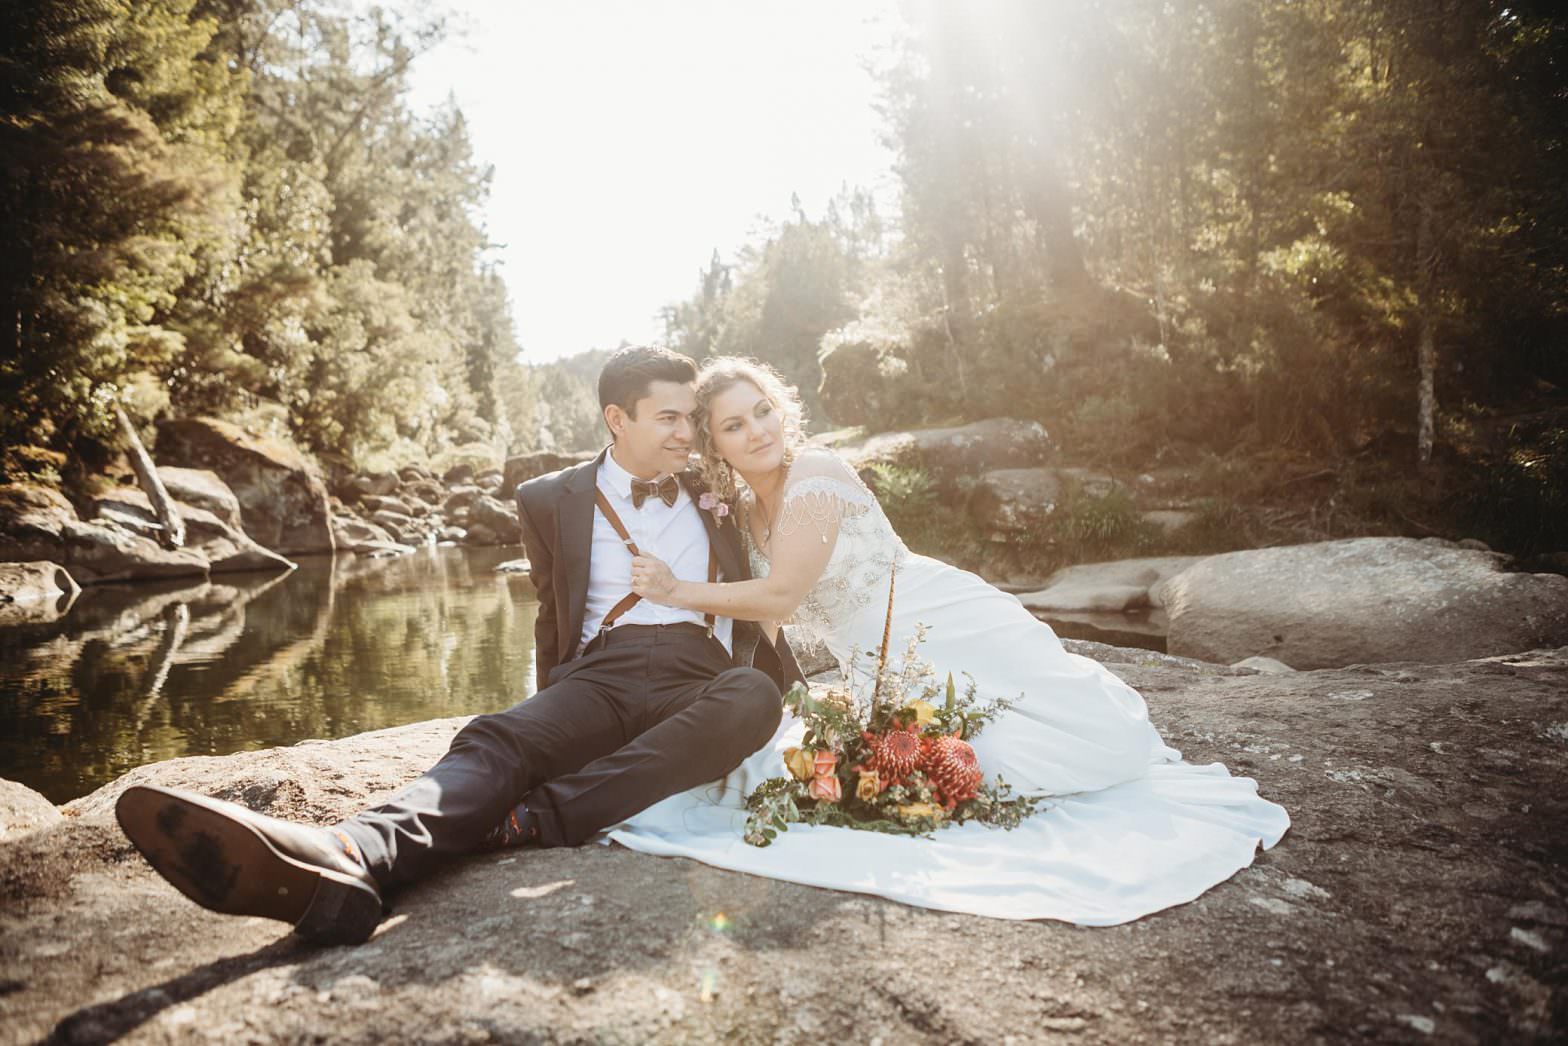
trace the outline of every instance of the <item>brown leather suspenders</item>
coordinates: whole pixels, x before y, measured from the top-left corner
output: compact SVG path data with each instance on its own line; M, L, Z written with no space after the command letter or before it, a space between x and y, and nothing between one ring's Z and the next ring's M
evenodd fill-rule
M641 555L623 523L601 490L595 489L596 505L615 531L627 549L635 556ZM627 595L614 605L605 616L599 630L601 634L609 630L620 616L641 600L641 596L634 592ZM717 555L710 536L708 563L708 583L715 583L718 579L719 569ZM713 635L716 615L709 613L704 617L709 636Z

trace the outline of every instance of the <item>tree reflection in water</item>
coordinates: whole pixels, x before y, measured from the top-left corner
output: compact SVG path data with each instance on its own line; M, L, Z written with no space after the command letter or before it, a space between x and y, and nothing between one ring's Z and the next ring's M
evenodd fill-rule
M533 692L533 624L538 604L526 575L494 573L494 567L519 549L431 549L395 559L306 558L295 573L280 575L224 575L207 583L106 586L87 589L63 619L44 625L0 629L0 776L16 780L60 803L85 793L139 765L183 755L218 755L505 707Z

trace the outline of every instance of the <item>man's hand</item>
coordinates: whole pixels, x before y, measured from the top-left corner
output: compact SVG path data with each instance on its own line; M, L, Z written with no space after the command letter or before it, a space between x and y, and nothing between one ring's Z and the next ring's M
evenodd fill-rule
M677 585L677 580L667 564L655 556L633 556L631 576L632 591L648 600L665 605L676 606L672 599Z

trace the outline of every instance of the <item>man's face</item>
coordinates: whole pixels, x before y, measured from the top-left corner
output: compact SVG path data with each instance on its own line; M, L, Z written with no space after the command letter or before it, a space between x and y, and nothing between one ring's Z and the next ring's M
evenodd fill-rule
M615 458L621 466L640 478L650 479L659 474L679 472L687 466L692 448L694 435L691 417L696 405L694 386L688 383L657 380L650 383L648 393L634 404L634 412L627 412L614 403L605 409L606 420L615 436Z

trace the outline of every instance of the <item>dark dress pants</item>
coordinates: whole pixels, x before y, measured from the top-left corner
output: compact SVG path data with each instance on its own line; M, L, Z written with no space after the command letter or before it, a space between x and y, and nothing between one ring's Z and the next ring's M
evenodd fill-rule
M473 852L522 798L536 820L540 846L576 845L670 795L722 777L773 736L782 713L778 686L758 669L734 667L724 646L698 626L620 626L594 643L587 654L556 667L548 686L506 711L477 716L457 734L447 754L434 767L385 802L339 825L359 846L375 879L388 889L417 880L450 856Z

